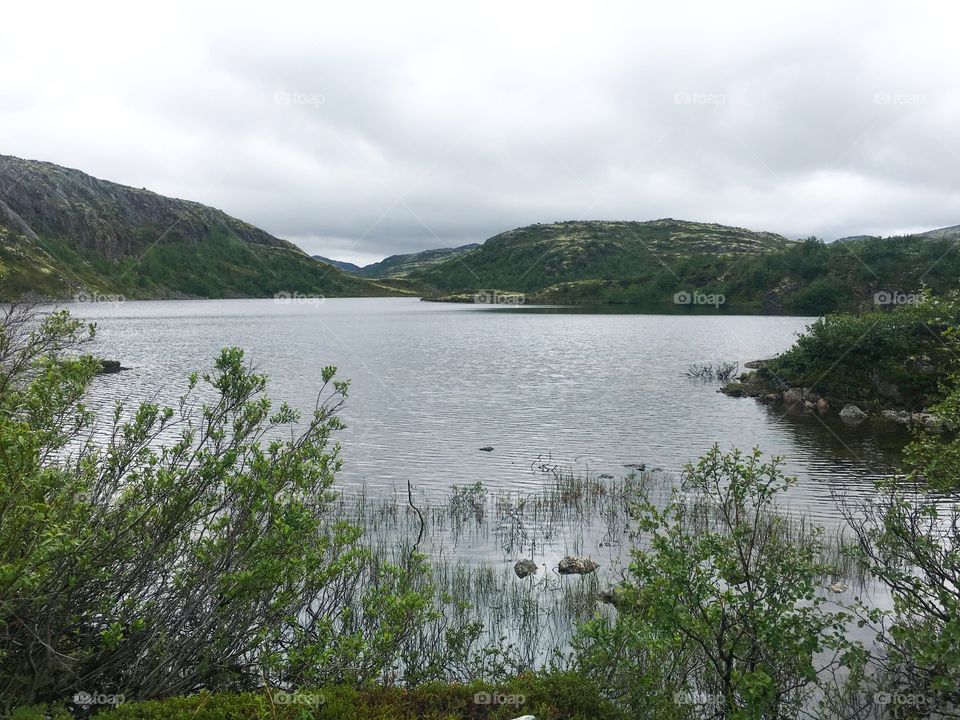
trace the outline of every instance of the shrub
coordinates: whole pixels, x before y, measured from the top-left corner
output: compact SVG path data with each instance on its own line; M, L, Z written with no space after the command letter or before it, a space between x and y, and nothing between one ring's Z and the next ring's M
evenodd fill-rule
M894 609L879 626L877 663L884 675L885 691L921 699L921 715L952 708L954 717L960 704L960 508L955 490L960 482L960 444L955 433L941 436L920 433L904 452L911 473L880 482L872 501L844 507L845 515L857 538L856 557L891 594ZM960 378L952 377L945 397L934 409L952 428L960 427ZM948 492L931 491L931 485Z
M275 408L265 395L266 377L249 368L240 349L223 350L211 372L192 376L177 409L145 403L130 411L119 405L104 429L81 401L99 362L74 353L94 332L61 311L42 318L36 311L14 305L0 321L0 713L18 705L63 701L79 690L151 699L203 688L245 689L267 682L286 688L326 682L362 682L394 670L404 641L431 611L412 581L422 572L422 562L413 555L404 569L373 560L360 541L359 530L329 517L330 488L341 461L331 439L341 425L337 414L349 389L330 366L321 371L322 390L313 415L295 430L300 415L285 404Z
M843 314L829 315L814 322L789 350L767 364L759 372L768 379L784 385L813 388L824 395L847 400L875 400L920 409L937 400L940 383L956 365L956 353L944 336L946 329L960 323L960 301L955 293L940 299L925 295L923 301L913 305L901 305L887 311L877 311L856 315Z
M792 482L783 476L778 461L763 463L758 450L744 457L738 450L723 455L716 446L695 465L687 465L681 489L661 510L644 494L637 511L640 529L649 535L649 548L635 548L626 582L614 591L614 602L619 611L614 622L599 618L587 626L578 640L580 663L587 674L641 718L697 718L701 717L786 718L798 716L816 688L818 677L815 656L822 651L844 652L851 649L844 637L845 613L828 611L815 583L826 570L819 561L819 531L793 539L773 507L774 498ZM825 663L836 668L837 659Z

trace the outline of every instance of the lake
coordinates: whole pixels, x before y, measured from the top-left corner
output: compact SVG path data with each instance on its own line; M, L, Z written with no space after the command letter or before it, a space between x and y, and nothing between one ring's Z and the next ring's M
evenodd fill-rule
M745 362L782 353L814 318L716 315L658 315L420 302L415 298L155 301L67 305L74 314L99 324L95 352L130 367L130 371L98 378L93 391L95 400L155 398L172 404L183 390L188 372L208 368L221 347L242 346L252 362L271 377L270 396L309 411L320 386L320 367L334 364L352 383L341 441L345 465L338 482L346 489L364 485L373 496L405 491L408 479L423 494L482 481L488 487L535 491L545 481L544 466L623 476L629 463L675 472L718 442L722 448L759 446L766 454L785 456L788 472L799 477L798 487L789 493L790 510L829 525L837 516L832 492L854 497L871 493L873 479L893 471L903 434L883 434L868 425L850 429L836 418L785 414L782 408L765 406L752 399L732 399L717 392L718 385L691 380L683 374L689 364L722 360Z

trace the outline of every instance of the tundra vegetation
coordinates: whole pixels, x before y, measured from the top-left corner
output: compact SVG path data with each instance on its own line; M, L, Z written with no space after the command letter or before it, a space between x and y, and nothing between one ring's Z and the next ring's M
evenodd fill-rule
M846 526L832 534L783 515L778 501L792 485L775 458L717 448L687 466L676 487L647 472L609 481L570 475L543 463L554 482L530 497L490 493L481 485L456 489L444 505L378 501L337 492L339 411L350 389L332 367L321 370L317 403L309 417L267 399L267 378L250 367L239 349L225 349L207 372L190 376L177 407L119 405L105 418L91 411L83 399L101 363L83 352L96 330L65 314L16 305L5 310L0 329L0 711L14 717L196 718L211 717L509 718L531 713L540 718L794 718L955 717L960 715L960 511L952 491L960 474L960 453L951 434L918 437L906 454L908 475L884 481L869 506L844 506ZM506 553L526 558L551 525L591 514L605 519L609 535L630 538L626 564L611 589L589 574L564 587L536 574L521 581L477 566L467 569L428 556L431 532L490 532ZM885 589L894 600L890 609L880 609L826 589L840 578ZM952 424L960 422L960 380L944 374L938 410ZM950 348L956 338L951 307L924 319ZM492 627L483 606L509 605L508 616ZM571 634L543 632L560 615Z

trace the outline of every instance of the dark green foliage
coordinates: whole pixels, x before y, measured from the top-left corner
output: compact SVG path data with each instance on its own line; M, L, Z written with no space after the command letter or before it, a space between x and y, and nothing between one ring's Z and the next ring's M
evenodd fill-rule
M924 482L941 489L954 490L960 487L960 435L956 432L960 427L960 374L955 372L943 383L944 391L943 397L930 408L933 413L944 421L950 431L944 435L927 434L921 433L904 451L906 466L915 472ZM960 349L959 336L954 328L944 334L945 340L954 351ZM960 551L960 538L958 538L958 551Z
M901 305L889 310L877 310L859 315L833 314L820 319L808 327L791 348L759 370L760 375L781 386L812 388L823 395L845 401L867 401L919 410L936 401L939 396L941 382L956 365L958 356L945 334L947 328L960 322L960 301L956 292L938 299L927 293L917 304Z

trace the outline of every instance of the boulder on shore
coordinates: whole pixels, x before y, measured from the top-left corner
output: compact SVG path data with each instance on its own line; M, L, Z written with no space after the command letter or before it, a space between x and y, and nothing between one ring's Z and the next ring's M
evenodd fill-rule
M538 565L531 559L522 559L515 564L514 571L519 578L524 578L530 575L538 573Z
M881 414L884 419L906 426L910 426L913 421L913 416L909 411L903 410L898 410L883 410Z
M791 388L784 391L783 396L783 402L788 405L793 406L800 402L803 398L803 390L796 388Z
M581 556L566 556L558 563L558 572L561 574L588 574L593 572L599 568L599 564L589 558Z

